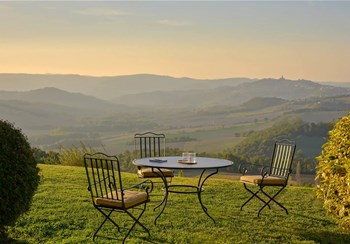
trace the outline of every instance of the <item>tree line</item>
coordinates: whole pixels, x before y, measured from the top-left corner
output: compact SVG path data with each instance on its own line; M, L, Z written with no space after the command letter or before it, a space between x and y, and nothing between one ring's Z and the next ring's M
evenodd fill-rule
M268 165L271 159L274 144L276 140L285 139L296 141L301 137L328 138L328 132L333 125L329 123L307 123L299 119L288 119L276 123L271 127L264 130L248 133L240 143L232 148L227 149L221 152L215 153L198 152L197 155L200 156L222 158L231 160L237 163L249 163L258 167ZM58 152L50 151L47 152L37 148L33 149L38 163L51 164L57 164L79 166L83 166L83 155L87 152L95 152L93 148L87 148L83 143L80 148L76 146L68 147L61 147ZM307 154L303 148L300 148L296 151L294 167L299 163L302 173L315 173L316 162L315 158ZM128 172L136 172L136 169L132 162L135 157L135 152L127 150L116 155L120 159L122 170ZM182 152L179 148L166 148L166 155L181 156ZM230 167L225 170L232 172L237 172L237 167Z

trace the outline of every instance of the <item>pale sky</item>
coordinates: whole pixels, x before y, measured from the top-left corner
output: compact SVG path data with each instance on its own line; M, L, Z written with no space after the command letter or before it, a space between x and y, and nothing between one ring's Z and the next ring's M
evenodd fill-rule
M207 79L234 77L263 78L278 78L283 75L287 79L307 79L315 81L325 81L350 82L350 2L346 1L205 1L186 2L182 1L108 1L44 1L36 2L0 1L0 73L51 73L102 76L137 74L143 73Z

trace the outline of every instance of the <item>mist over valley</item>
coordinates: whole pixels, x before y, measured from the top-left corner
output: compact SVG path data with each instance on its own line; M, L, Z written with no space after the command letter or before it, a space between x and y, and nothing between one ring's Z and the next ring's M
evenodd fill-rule
M233 146L243 138L239 134L271 127L276 122L299 118L308 123L331 122L347 114L350 104L350 88L327 84L304 80L289 80L282 77L278 79L267 78L263 79L233 78L214 80L203 80L153 75L138 75L107 77L95 77L70 75L0 74L0 110L1 118L10 121L22 129L34 146L47 150L56 150L61 146L79 145L83 143L92 147L103 148L112 154L132 149L132 137L134 133L148 131L160 131L167 134L174 142L172 146L185 150L216 152Z

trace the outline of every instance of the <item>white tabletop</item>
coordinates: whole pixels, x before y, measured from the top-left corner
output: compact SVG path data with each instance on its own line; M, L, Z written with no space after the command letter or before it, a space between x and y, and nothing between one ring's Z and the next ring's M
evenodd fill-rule
M216 158L200 157L196 157L196 163L179 163L178 161L182 159L182 157L171 156L167 157L157 157L157 159L163 159L167 161L159 162L151 162L150 159L155 159L153 158L147 158L135 159L133 162L134 165L139 166L155 168L174 169L215 169L227 167L233 165L233 162L229 160Z

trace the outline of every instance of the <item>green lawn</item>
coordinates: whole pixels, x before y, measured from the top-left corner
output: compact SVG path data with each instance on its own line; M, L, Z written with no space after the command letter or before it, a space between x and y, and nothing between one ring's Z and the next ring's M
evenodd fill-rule
M314 188L304 187L287 187L279 199L288 209L290 213L287 215L276 206L272 204L272 210L267 209L263 211L260 218L256 217L256 210L260 203L255 201L240 212L239 208L241 204L248 196L240 183L232 180L215 178L207 180L203 196L203 201L208 208L211 215L217 220L216 225L204 214L200 206L196 195L183 195L175 194L171 195L166 209L163 215L158 219L157 226L152 223L156 213L152 209L161 198L154 196L141 220L151 231L151 238L142 232L132 232L126 243L350 243L350 233L341 231L332 219L325 212L320 201L315 199ZM15 226L9 229L9 237L21 243L92 243L92 235L96 227L102 219L99 213L93 208L87 187L84 168L64 166L40 165L42 177L42 182L34 198L30 212L20 218ZM195 184L196 178L187 178L175 177L174 182L178 183ZM129 218L123 214L115 214L116 221L123 226L131 223L124 221ZM125 173L124 177L129 184L138 182L136 175ZM116 243L107 239L97 239L95 243ZM112 225L108 225L107 232L114 234Z

